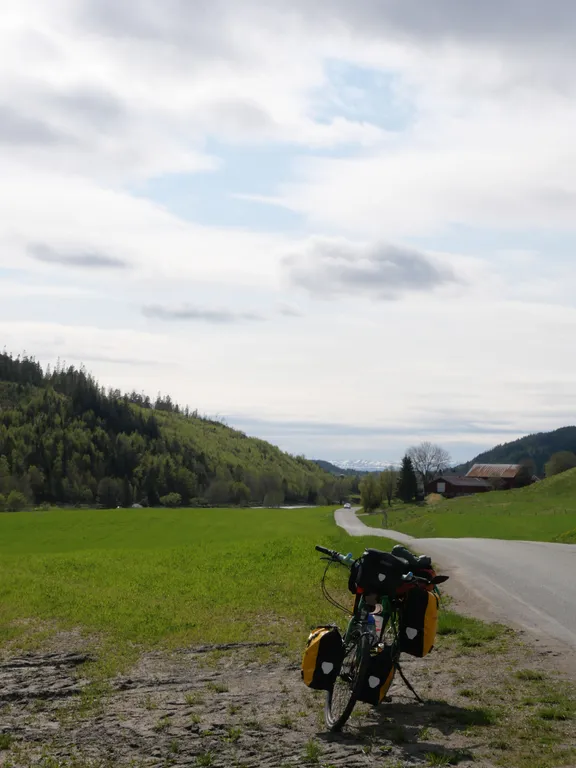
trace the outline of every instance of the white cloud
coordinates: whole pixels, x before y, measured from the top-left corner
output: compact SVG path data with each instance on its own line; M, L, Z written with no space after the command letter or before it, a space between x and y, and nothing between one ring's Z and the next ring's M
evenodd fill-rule
M511 98L506 102L472 106L473 98L464 94L449 103L440 105L441 114L425 117L391 146L361 158L317 159L302 161L294 182L282 186L274 201L306 215L314 226L337 228L356 235L399 237L440 232L451 224L504 228L547 227L574 230L573 206L576 199L576 157L572 135L576 119L575 102L549 95L540 99Z
M297 288L303 288L313 295L326 298L344 295L369 296L377 300L395 300L410 292L431 292L441 286L462 283L450 267L415 249L404 248L385 243L361 244L342 239L312 238L284 259L284 267L292 284Z
M547 399L551 379L573 389L570 351L576 323L572 308L576 279L572 265L556 263L550 255L502 253L500 245L469 256L406 245L417 235L433 238L451 226L573 233L576 195L574 5L568 2L455 3L443 0L425 8L414 0L327 0L213 1L144 0L132 5L111 0L23 0L0 14L0 269L20 270L1 279L0 333L8 348L33 350L44 359L84 360L109 385L169 391L178 399L212 412L362 425L376 423L414 440L427 425L463 423L453 441L478 441L474 426L493 420L520 430L558 426L569 417L573 404L557 394ZM221 168L217 142L243 148L284 142L305 150L287 178L279 178L270 201L303 214L306 234L255 232L184 221L161 206L130 193L139 182L172 173L210 174ZM388 95L360 82L334 92L326 63L336 60L372 68L394 79L395 96L410 109L406 129L391 133L361 118L361 109L345 110L347 99L380 107ZM248 175L232 190L245 198L252 189ZM317 119L324 96L331 107L328 119ZM317 294L337 296L339 301L317 302ZM79 326L77 296L85 300ZM263 221L269 212L256 194ZM385 295L395 302L365 301Z
M152 202L134 197L123 191L104 188L88 180L29 172L8 174L0 179L0 206L5 214L0 224L0 238L5 246L0 252L0 263L11 267L15 262L20 266L52 273L59 265L39 262L30 247L39 246L66 254L83 253L101 253L112 259L128 262L139 269L134 280L168 278L177 282L187 278L210 278L255 283L267 282L275 269L274 254L286 245L285 237L238 231L213 229L182 221Z

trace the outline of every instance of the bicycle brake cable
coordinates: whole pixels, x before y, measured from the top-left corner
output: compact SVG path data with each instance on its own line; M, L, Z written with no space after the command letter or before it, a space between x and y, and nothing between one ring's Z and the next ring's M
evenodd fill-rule
M326 578L329 568L334 564L334 560L330 560L327 564L321 581L321 585L322 593L325 599L334 607L340 610L348 615L352 615L354 613L341 604L328 593L326 585Z

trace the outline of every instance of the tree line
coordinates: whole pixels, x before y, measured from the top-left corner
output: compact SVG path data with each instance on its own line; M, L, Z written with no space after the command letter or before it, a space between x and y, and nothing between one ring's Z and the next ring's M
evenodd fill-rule
M85 369L59 364L45 371L34 359L1 353L0 358L0 509L18 509L31 504L99 505L105 507L140 505L194 506L309 504L339 503L358 488L359 478L331 476L306 458L292 456L271 445L174 403L169 396L152 400L138 393L123 394L116 390L105 390Z
M406 503L412 502L423 496L427 485L433 478L448 468L451 460L450 454L442 447L429 442L424 442L419 445L411 447L404 456L399 470L392 466L379 473L371 473L365 476L360 483L361 503L366 512L371 512L385 505L391 506L393 499L397 498Z

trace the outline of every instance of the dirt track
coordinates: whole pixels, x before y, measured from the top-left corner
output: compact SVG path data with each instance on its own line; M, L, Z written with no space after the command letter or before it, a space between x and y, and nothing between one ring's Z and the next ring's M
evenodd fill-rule
M15 768L108 768L156 766L268 766L276 768L293 765L350 766L428 765L432 753L443 755L453 763L468 764L473 753L475 767L491 766L500 726L487 720L484 711L470 700L470 690L493 690L502 685L503 665L487 664L486 649L464 654L449 643L423 660L406 659L405 670L426 702L419 705L398 680L391 690L393 701L376 710L361 704L343 735L327 735L321 718L323 695L310 692L300 681L299 666L267 648L265 661L261 649L244 647L200 648L169 654L146 653L129 675L114 679L108 693L94 703L87 699L86 655L80 653L38 654L9 659L0 665L0 746L4 735L4 750L0 750L0 766ZM519 661L511 654L504 658L510 670Z

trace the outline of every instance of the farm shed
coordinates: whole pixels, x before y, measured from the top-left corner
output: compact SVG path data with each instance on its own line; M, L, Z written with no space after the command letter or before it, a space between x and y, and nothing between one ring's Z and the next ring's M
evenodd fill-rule
M434 478L426 487L426 494L436 493L444 496L450 498L490 491L492 487L490 483L479 478L473 478L465 476L449 475Z

